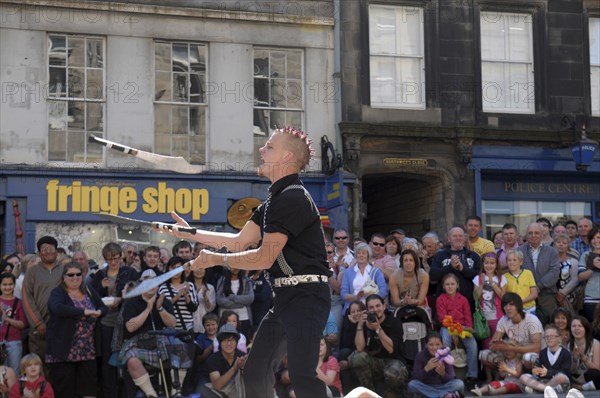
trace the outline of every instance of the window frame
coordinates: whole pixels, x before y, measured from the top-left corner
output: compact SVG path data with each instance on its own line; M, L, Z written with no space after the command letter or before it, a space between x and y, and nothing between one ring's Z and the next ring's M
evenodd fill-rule
M208 164L209 158L208 109L209 111L208 93L209 71L209 43L183 40L153 39L152 87L153 141L153 152L168 156L181 156L192 164ZM173 47L177 45L186 45L189 62L190 46L201 46L204 50L204 72L193 72L188 64L188 72L175 72L173 66L174 60ZM175 125L173 119L175 109L183 109L187 109L187 135L187 154L178 152L174 145L174 139L178 134L173 133ZM190 134L192 123L192 109L198 109L198 120L203 120L202 130L204 134L204 150L199 161L192 158L192 153L193 142ZM157 129L157 111L159 107L168 107L169 117L169 134L163 134L169 137L169 153L160 150L158 142L160 138ZM176 101L173 95L174 74L183 74L187 75L186 81L188 86L187 101ZM171 98L167 100L156 99L158 73L168 73ZM169 45L170 50L169 63L169 70L158 70L156 62L158 45ZM197 102L191 102L192 93L190 89L192 81L190 77L195 74L203 75L204 81L199 81L200 95L204 86L204 98Z
M369 89L366 93L369 99L369 104L372 108L389 109L416 110L426 110L428 101L427 94L427 65L428 47L425 43L426 33L426 28L425 23L427 15L426 4L369 4L367 8L367 16L366 20L367 24L367 68L369 77L368 84ZM400 10L412 10L419 9L419 15L420 25L419 34L420 54L415 56L399 53L392 54L384 53L375 53L372 51L371 34L371 16L373 8L393 9L396 13L401 12L406 12ZM372 60L375 58L392 58L396 61L400 59L414 60L418 60L419 64L419 79L420 103L388 102L382 102L374 101L373 96L373 75ZM397 88L398 84L395 81L395 97L397 98L399 94ZM397 71L397 62L395 66L395 71ZM396 23L398 20L398 15L396 15ZM395 30L397 31L397 23Z
M103 150L98 151L100 155L96 155L97 161L89 161L91 155L88 151L88 136L92 134L103 137L106 132L106 55L107 51L106 44L106 37L99 35L76 34L59 32L47 32L46 39L48 43L45 52L47 86L44 93L46 101L47 135L48 143L46 147L46 159L51 162L74 164L101 164L105 162L105 154ZM86 65L88 59L85 55L88 40L97 40L101 42L102 52L102 67L100 68ZM83 144L83 160L69 160L69 136L73 132L80 132L84 135ZM69 40L83 39L83 66L69 66ZM51 65L52 37L63 37L65 41L65 56L64 65ZM69 128L69 105L75 103L83 103L84 107L83 122L83 129ZM89 70L102 70L100 88L101 96L94 98L88 98L88 74ZM51 68L57 68L64 69L64 84L65 95L54 96L50 90L52 80ZM57 133L64 132L64 159L50 159L51 151L51 137L52 132ZM88 130L88 104L101 104L102 117L98 120L102 130ZM64 104L64 130L51 129L52 118L50 114L53 104ZM80 96L71 96L75 84L69 81L70 76L69 68L83 69L84 81ZM73 154L80 157L80 154Z
M589 75L590 111L591 117L600 117L600 94L598 90L594 91L592 84L593 76L592 69L597 69L597 73L596 77L600 80L600 59L598 60L598 64L593 64L591 50L592 52L592 33L591 24L592 20L595 20L598 27L597 29L600 31L600 14L598 15L594 14L589 16L588 21L588 54L589 66L590 70ZM600 52L600 37L597 43L598 49L599 54ZM594 98L593 92L597 92ZM596 104L594 101L596 98ZM594 109L594 104L596 107Z
M483 33L481 20L484 18L484 14L492 12L498 12L498 10L482 10L479 15L478 21L479 27L479 46L480 92L479 99L481 102L481 108L484 113L524 114L535 114L537 97L536 86L536 77L537 67L534 50L535 44L534 20L535 16L530 12L518 10L500 11L505 18L522 18L526 16L530 19L530 23L526 24L529 30L528 34L531 40L527 49L530 59L527 61L515 61L508 59L484 59L482 49L484 45L482 33ZM525 84L533 84L531 91L533 98L526 108L501 107L495 108L486 108L486 103L483 99L485 91L483 86L484 82L483 76L484 72L484 63L492 64L515 65L527 65L527 73L530 78ZM505 89L508 81L502 80ZM505 40L508 44L508 36L504 35ZM510 32L510 26L507 26L507 31Z

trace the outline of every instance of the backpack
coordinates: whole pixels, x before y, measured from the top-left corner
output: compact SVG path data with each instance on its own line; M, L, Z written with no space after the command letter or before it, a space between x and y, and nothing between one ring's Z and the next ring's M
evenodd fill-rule
M414 305L410 305L396 309L394 316L402 322L403 334L403 343L400 348L400 353L405 360L411 364L413 363L418 353L424 349L426 342L426 337L429 332L433 330L431 322L427 313L423 308Z

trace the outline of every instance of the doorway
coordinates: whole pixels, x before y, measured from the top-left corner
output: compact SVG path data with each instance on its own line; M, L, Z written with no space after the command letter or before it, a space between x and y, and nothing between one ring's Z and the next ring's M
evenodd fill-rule
M445 196L441 177L411 173L399 172L397 173L385 173L365 175L362 179L362 198L364 206L363 233L364 238L368 240L373 233L380 232L386 235L393 229L399 227L405 230L408 236L420 238L425 233L431 231L440 232L446 230L445 205Z

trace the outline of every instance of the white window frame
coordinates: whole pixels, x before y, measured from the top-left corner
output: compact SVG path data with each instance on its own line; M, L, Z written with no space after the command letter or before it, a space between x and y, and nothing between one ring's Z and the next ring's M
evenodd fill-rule
M369 41L370 85L370 103L372 108L389 108L422 110L426 108L425 63L424 24L424 8L414 6L393 6L369 5ZM377 15L385 14L395 16L393 24L395 46L383 47L380 38L386 26L388 31L391 26L378 23ZM405 40L401 35L402 27L409 28L409 18L414 22L418 17L418 32L414 32L414 38L418 41ZM388 69L387 76L377 73L379 69L384 69L387 63ZM412 51L403 46L403 42L413 46ZM412 72L410 67L413 63Z
M600 17L589 18L589 40L590 62L590 82L591 104L591 110L592 116L599 117L600 115Z
M154 143L154 152L169 156L181 156L193 164L206 164L208 160L208 95L207 91L208 77L208 60L209 52L207 43L175 40L155 40L153 44L153 85ZM201 46L204 51L204 71L192 70L188 63L188 71L175 71L173 65L174 58L173 51L173 46L187 46L189 59L184 61L189 63L190 46ZM174 128L176 124L173 119L178 111L187 109L187 135L174 133ZM193 108L198 109L199 115L198 121L203 123L199 125L200 135L204 135L204 140L199 140L196 144L193 140L194 132L192 128L192 112ZM156 63L158 46L170 46L169 63L168 67ZM157 122L166 120L158 109L168 109L169 134L158 134ZM198 80L200 90L198 101L191 101L192 75L204 76ZM187 85L180 86L180 95L182 88L186 98L174 95L174 82L177 75L185 76ZM169 75L169 82L167 86L157 84L159 74ZM169 136L167 145L161 145L161 141L165 136ZM204 147L202 151L194 152L195 145ZM159 90L168 97L158 97Z
M47 106L46 115L48 119L48 141L46 157L48 161L70 163L101 163L105 160L101 147L93 144L89 145L88 136L92 134L102 138L105 132L106 104L106 41L104 37L100 36L59 33L48 33L47 37L48 45L46 54L48 87L45 93ZM101 67L88 66L87 47L88 41L101 41L102 49ZM84 65L69 65L70 40L83 40L83 53ZM51 64L53 38L58 39L62 37L65 41L64 65ZM51 152L53 136L58 136L64 131L65 159L51 158ZM83 103L82 128L68 127L75 117L69 114L69 109L77 103ZM83 133L83 154L73 154L73 159L69 160L69 154L73 149L73 144L69 144L69 138ZM99 128L93 128L89 124L90 108L99 106L102 115L99 121ZM51 69L59 70L64 68L64 85L53 80ZM101 81L97 87L88 84L92 72L101 70ZM83 71L83 83L74 81L78 77L69 73L76 70Z
M482 110L485 112L496 113L535 114L535 76L533 46L532 13L509 13L494 11L482 11L480 17L481 59ZM511 59L513 52L510 48L511 31L526 29L527 34L530 39L525 59ZM492 56L490 49L499 48L492 40L485 36L485 26L492 26L500 31L504 32L503 38L504 44L503 48L505 56ZM525 68L524 81L514 81L511 70L513 68ZM490 77L494 68L503 68L502 76Z

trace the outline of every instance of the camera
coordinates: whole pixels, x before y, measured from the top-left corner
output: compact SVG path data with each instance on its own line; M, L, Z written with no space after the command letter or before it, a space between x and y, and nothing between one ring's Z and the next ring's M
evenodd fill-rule
M373 323L377 322L377 317L375 313L373 312L369 312L367 315L367 322L372 323Z

